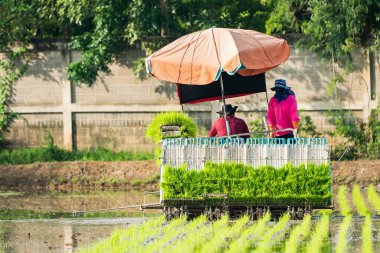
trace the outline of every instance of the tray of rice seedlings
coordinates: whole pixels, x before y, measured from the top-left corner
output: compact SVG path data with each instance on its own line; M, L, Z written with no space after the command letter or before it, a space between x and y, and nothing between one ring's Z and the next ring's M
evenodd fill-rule
M206 210L210 213L227 213L233 216L244 213L251 217L259 218L267 211L271 211L273 217L277 217L286 212L290 213L292 219L297 218L302 219L304 214L309 212L314 208L331 208L331 178L329 165L304 164L299 166L289 164L277 169L271 166L261 166L257 168L247 165L235 163L207 163L203 170L188 170L185 166L177 167L165 166L161 186L163 193L163 198L162 202L165 208L179 209L190 216L200 213Z

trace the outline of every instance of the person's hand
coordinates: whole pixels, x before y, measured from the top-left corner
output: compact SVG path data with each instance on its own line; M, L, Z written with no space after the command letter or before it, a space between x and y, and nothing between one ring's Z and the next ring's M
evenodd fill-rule
M298 122L294 121L292 122L293 128L294 129L298 130L299 126L298 128Z
M271 131L270 134L270 138L275 138L275 134L276 133L272 132L276 130L275 126L271 125L269 125L269 130Z

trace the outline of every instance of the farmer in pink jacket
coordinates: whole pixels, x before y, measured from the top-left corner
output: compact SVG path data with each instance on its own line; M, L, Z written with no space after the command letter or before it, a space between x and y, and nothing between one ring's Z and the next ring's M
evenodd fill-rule
M276 79L275 82L275 86L270 89L276 92L274 96L270 99L268 107L267 120L269 127L271 131L289 128L298 129L298 125L299 119L297 109L297 103L295 95L291 88L286 85L286 81L282 79ZM272 138L294 138L293 134L290 130L285 132L279 132L270 134Z

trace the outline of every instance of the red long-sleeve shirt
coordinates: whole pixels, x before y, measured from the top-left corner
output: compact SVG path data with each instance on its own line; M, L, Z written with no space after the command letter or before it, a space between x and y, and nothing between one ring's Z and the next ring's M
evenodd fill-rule
M228 120L230 128L230 134L234 134L249 133L249 130L247 125L244 120L241 119L233 116L228 115ZM217 119L213 125L212 125L211 129L208 134L209 137L218 136L227 136L227 131L225 119L226 118L222 117L218 119ZM240 136L243 138L249 138L249 134L245 136Z

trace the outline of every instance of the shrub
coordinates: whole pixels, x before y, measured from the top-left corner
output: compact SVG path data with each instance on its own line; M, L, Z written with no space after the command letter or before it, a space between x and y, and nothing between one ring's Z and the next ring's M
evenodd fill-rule
M339 112L329 112L332 119L332 123L336 126L336 128L333 134L344 138L344 141L337 146L338 151L343 151L345 147L349 146L353 146L353 151L350 157L346 158L357 159L361 159L365 158L372 159L380 159L380 105L378 105L376 109L372 110L367 122L363 122L357 119L354 119L351 112L337 111ZM333 157L337 152L333 152Z

